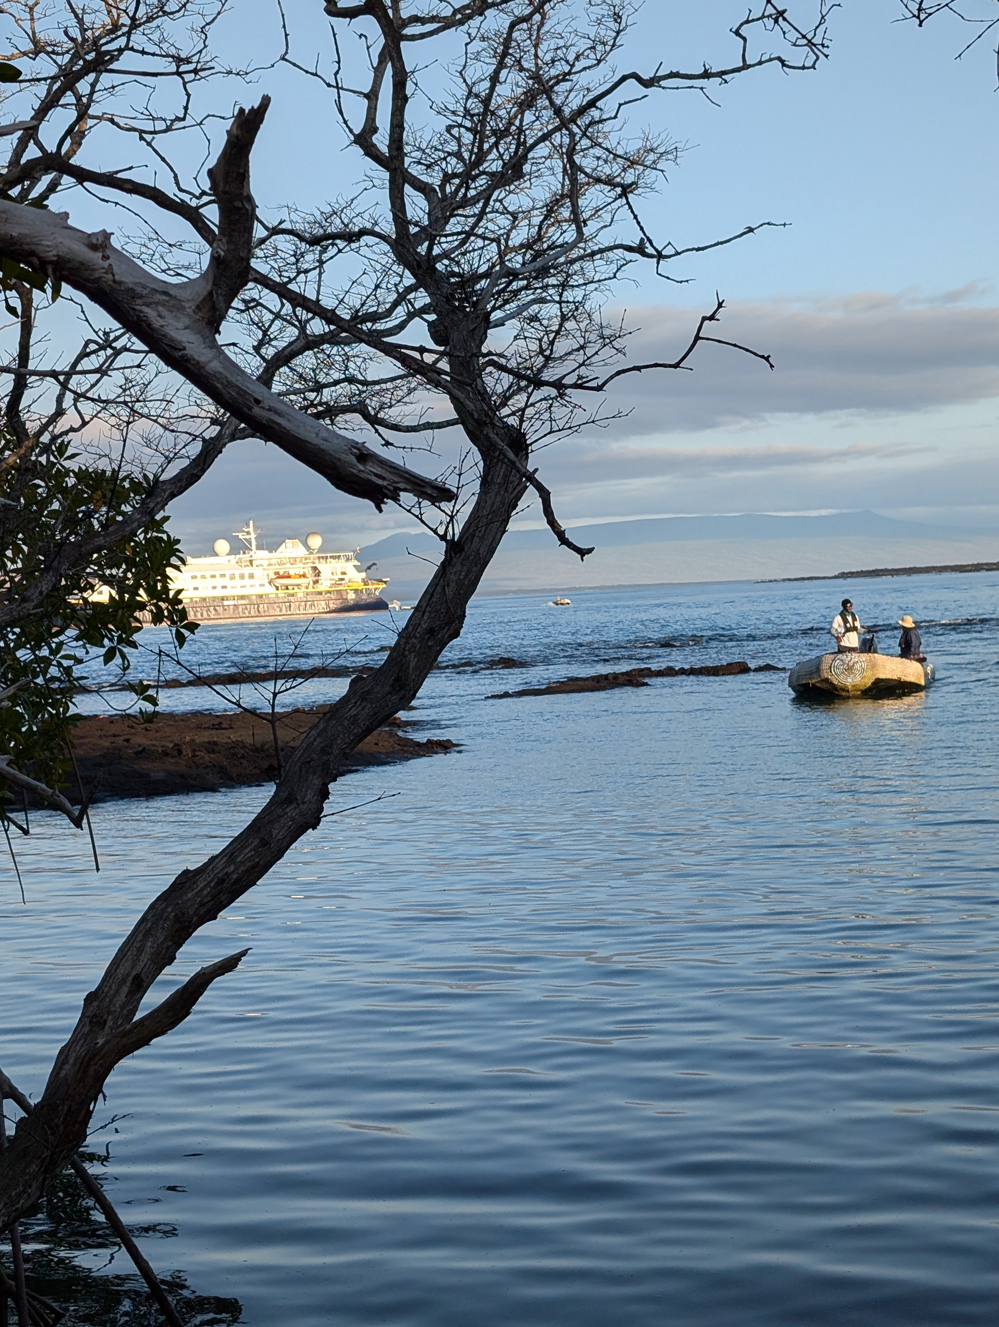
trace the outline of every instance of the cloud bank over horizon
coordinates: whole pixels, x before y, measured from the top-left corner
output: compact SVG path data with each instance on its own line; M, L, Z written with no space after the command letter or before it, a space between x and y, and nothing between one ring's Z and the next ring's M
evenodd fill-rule
M607 409L629 413L537 453L543 476L553 491L563 522L669 513L857 509L938 511L951 521L965 509L979 521L999 488L999 450L994 446L999 393L999 306L981 302L988 292L973 284L938 296L863 292L838 299L783 299L735 303L709 331L772 355L776 369L725 345L698 346L690 372L655 370L618 379L606 396ZM273 536L305 526L322 528L335 543L369 542L395 529L412 528L413 522L400 510L378 513L324 485L288 458L261 443L240 443L231 448L201 485L173 507L173 527L192 550L253 515ZM629 362L670 361L687 345L697 319L689 309L663 304L632 310ZM453 435L438 444L444 457L459 442ZM425 470L433 459L419 454L413 463Z
M897 414L999 397L999 306L967 303L980 289L972 284L964 290L933 297L865 292L837 300L822 299L743 302L727 307L705 333L772 356L774 371L757 359L726 346L706 343L698 347L687 371L654 370L620 379L607 390L608 403L631 412L608 426L613 435L634 437L675 432L696 432L778 416L857 412ZM697 320L688 308L660 305L628 311L628 321L638 329L630 339L628 362L670 362L688 345Z

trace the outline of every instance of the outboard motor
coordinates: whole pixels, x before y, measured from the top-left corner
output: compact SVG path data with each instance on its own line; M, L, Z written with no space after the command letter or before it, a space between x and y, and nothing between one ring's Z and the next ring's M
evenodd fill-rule
M862 637L860 643L860 652L865 653L874 654L878 653L876 636L873 632Z

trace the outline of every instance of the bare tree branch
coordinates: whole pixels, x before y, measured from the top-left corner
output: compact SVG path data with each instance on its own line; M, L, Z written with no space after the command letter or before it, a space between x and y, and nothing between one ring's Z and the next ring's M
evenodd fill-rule
M265 96L255 108L238 110L227 134L225 147L208 175L218 207L218 230L206 276L210 291L198 311L212 329L218 332L233 302L249 281L256 215L256 207L250 191L249 167L250 153L271 100Z
M241 369L220 347L211 328L198 313L208 283L204 277L173 284L158 279L112 245L107 231L86 233L69 225L66 214L53 214L0 200L0 252L56 277L88 297L197 388L264 439L270 441L345 492L371 501L379 508L405 491L433 503L450 499L450 490L374 453L362 443L302 416Z

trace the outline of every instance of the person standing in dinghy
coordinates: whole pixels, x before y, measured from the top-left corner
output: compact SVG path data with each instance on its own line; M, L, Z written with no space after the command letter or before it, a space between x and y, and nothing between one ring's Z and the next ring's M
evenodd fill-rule
M852 600L843 599L840 612L833 620L831 627L831 633L837 641L838 652L859 652L860 642L860 635L862 628L859 618L853 610Z

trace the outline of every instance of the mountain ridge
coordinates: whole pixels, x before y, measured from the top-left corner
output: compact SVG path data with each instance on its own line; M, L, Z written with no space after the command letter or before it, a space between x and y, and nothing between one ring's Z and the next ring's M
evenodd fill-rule
M994 537L999 541L999 532L982 529L961 529L896 520L865 509L814 516L786 516L758 513L712 516L679 516L628 520L565 527L575 542L600 548L625 547L648 543L668 543L706 540L745 541L855 537L882 539L913 539L963 542L972 537ZM362 559L396 557L440 549L439 541L424 531L395 534L361 548ZM546 529L508 531L502 548L509 552L545 550L555 546L552 534Z

